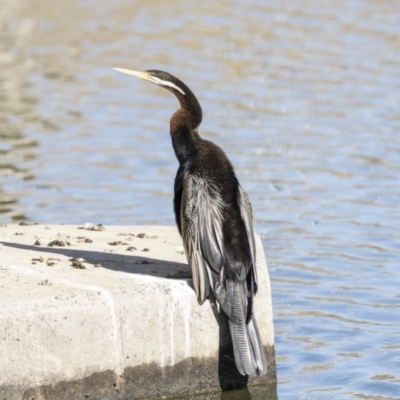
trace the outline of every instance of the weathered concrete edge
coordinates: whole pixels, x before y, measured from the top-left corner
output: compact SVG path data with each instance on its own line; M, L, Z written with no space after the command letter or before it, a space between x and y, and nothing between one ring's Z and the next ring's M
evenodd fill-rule
M209 344L215 343L216 347L211 346L212 352L205 358L196 358L196 354L189 358L175 357L176 363L172 365L161 365L154 362L132 366L127 365L121 369L103 367L93 371L85 376L71 376L66 379L61 377L57 380L45 379L37 385L16 381L13 386L7 384L6 379L0 387L0 400L7 399L79 399L83 398L96 399L156 399L164 396L192 394L202 392L209 392L240 387L246 384L267 384L271 389L271 393L276 395L276 379L272 323L272 314L271 318L268 330L264 331L267 347L269 370L267 377L253 379L248 382L238 374L234 364L231 346L226 344L226 338L229 337L227 322L223 322L218 318L220 346L218 346L218 334ZM260 307L256 306L256 313L264 313L263 308L270 308L271 304L269 277L260 239L257 236L257 263L259 268L263 268L266 292L260 293L256 300L261 302ZM204 313L211 307L204 305L198 308L198 312ZM193 293L189 289L186 295L194 299ZM18 364L23 371L23 357ZM119 276L112 272L106 276ZM10 253L12 260L15 253ZM165 281L166 285L174 283ZM102 308L96 308L99 312ZM98 317L104 317L102 313Z
M247 386L258 385L265 385L257 390L264 400L277 400L276 389L276 374L274 346L265 346L269 367L268 374L264 377L249 380L239 375L234 364L231 346L225 346L218 358L203 360L191 358L182 361L172 366L160 367L155 363L126 368L120 377L115 371L109 370L95 373L82 379L60 382L54 385L44 385L29 389L24 392L22 400L47 400L51 399L64 400L79 399L102 400L151 400L174 396L184 396L192 394L198 395L204 394L206 399L211 399L212 395L224 390L239 389ZM15 387L4 387L2 391L2 398L6 399L15 391Z

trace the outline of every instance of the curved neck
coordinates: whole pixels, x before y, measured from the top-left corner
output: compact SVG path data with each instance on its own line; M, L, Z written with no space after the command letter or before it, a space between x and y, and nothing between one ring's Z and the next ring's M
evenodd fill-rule
M197 143L199 139L199 136L196 129L191 128L193 126L193 114L186 108L182 107L174 113L170 121L170 133L175 154L180 164L182 164L195 157L197 150Z
M175 95L180 103L181 109L185 110L186 119L190 130L196 130L200 124L202 120L202 110L199 102L193 93L183 82L176 78L179 83L179 87L183 90L184 94L176 90L171 90ZM172 118L174 118L175 114L174 115Z

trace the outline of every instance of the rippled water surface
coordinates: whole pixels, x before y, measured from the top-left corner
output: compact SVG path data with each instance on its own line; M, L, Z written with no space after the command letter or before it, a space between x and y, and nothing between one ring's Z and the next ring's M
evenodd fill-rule
M195 2L187 1L77 0L46 2L42 0L2 0L0 6L0 222L4 223L26 219L41 223L174 224L172 209L172 186L177 164L169 141L169 119L178 104L171 94L148 83L111 71L112 65L137 69L164 69L179 76L194 90L203 105L204 117L200 134L224 147L236 167L237 173L254 206L256 228L263 238L273 289L279 399L400 399L400 182L400 4L395 1L241 1Z

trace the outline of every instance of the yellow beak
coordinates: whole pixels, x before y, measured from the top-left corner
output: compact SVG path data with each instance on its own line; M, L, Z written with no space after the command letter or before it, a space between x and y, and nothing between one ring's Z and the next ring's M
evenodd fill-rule
M119 72L123 73L140 78L146 80L150 80L151 75L149 73L145 72L140 72L126 69L118 68L111 68Z

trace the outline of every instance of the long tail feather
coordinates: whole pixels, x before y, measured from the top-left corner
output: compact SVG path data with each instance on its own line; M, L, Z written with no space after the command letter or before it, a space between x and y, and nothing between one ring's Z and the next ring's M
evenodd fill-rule
M232 313L235 317L234 321L230 318L229 323L233 346L235 362L239 372L243 375L254 376L259 376L267 374L267 363L261 339L254 315L253 314L248 324L246 321L248 300L246 286L245 282L242 283L227 279L226 284L227 293L230 299L232 306Z
M259 332L254 314L253 315L248 325L248 329L250 336L250 340L252 345L257 371L257 375L262 376L267 373L267 363L264 349L263 348L261 338Z

